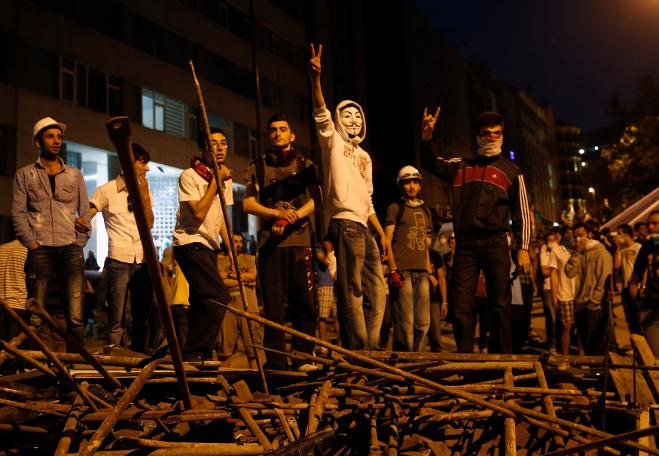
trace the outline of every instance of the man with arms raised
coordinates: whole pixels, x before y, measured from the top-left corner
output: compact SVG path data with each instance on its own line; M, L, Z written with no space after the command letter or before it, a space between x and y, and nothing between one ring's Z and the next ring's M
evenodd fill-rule
M336 107L334 122L326 106L321 86L321 64L322 44L316 52L311 44L312 57L309 64L316 130L322 152L323 170L324 200L331 219L329 225L329 238L334 246L337 263L336 289L337 293L337 311L340 324L341 344L348 349L376 349L379 344L379 334L385 308L386 292L380 253L386 259L389 253L389 244L375 213L372 201L373 188L371 157L359 146L366 136L366 125L363 111L360 105L350 100L342 100ZM380 240L381 252L369 228L374 229Z
M459 352L473 352L476 301L475 296L476 285L481 269L485 276L488 304L492 317L489 353L510 353L512 349L511 330L511 293L510 258L506 233L512 227L517 244L514 248L518 267L528 272L530 268L529 245L531 234L531 223L523 175L516 165L501 155L504 123L502 116L493 112L483 112L478 119L478 130L476 138L478 153L475 158L444 158L435 156L431 146L434 127L440 112L439 107L434 115L429 115L425 108L422 121L423 156L427 169L432 170L443 180L452 185L454 227L457 243L450 286L454 307L454 335Z

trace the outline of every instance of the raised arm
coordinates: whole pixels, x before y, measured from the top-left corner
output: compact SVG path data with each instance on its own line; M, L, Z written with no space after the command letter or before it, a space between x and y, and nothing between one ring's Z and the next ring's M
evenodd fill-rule
M311 82L313 105L315 109L325 107L325 102L322 90L320 77L321 75L321 60L323 45L319 43L317 53L313 43L310 44L311 54L311 60L310 58L308 69Z
M428 113L428 108L424 107L422 119L421 130L421 135L422 141L428 142L432 141L434 127L438 119L441 109L440 107L437 107L434 115Z

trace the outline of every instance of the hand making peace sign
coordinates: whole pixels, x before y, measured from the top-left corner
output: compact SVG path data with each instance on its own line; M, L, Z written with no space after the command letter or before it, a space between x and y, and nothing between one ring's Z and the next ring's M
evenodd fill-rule
M428 108L424 107L422 119L421 134L423 141L428 141L432 140L432 136L434 128L441 110L441 108L437 107L434 115L428 115Z
M311 52L311 58L309 61L309 73L311 77L319 77L321 73L321 60L323 45L319 43L317 54L315 49L314 44L310 44Z

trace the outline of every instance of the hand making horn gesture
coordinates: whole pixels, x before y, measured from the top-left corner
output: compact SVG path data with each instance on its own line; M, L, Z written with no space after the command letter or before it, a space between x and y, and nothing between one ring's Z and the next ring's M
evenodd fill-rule
M319 43L317 54L313 43L310 44L311 54L311 58L309 62L309 73L312 78L316 77L320 77L321 71L321 60L323 45Z
M422 119L421 134L423 141L431 141L434 128L441 110L441 108L437 107L434 115L428 115L428 108L424 107Z

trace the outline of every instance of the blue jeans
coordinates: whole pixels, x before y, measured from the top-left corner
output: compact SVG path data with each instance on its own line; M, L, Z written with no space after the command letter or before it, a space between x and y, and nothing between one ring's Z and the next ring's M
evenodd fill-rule
M26 279L29 298L34 298L45 307L49 286L55 278L55 288L59 288L61 301L63 305L68 333L72 335L82 345L84 337L83 298L84 266L83 249L79 246L73 244L59 247L41 246L28 252L26 267Z
M104 270L108 275L108 301L109 307L108 320L108 344L121 345L125 325L124 313L129 291L131 299L131 312L132 322L130 335L131 349L140 352L144 352L146 347L146 337L149 324L148 319L152 304L152 289L146 264L126 263L107 257Z
M429 283L427 271L405 271L400 271L404 279L402 288L397 288L392 286L392 290L397 296L393 310L394 334L394 351L425 351L426 336L430 326L430 306Z
M334 246L337 263L337 275L335 283L337 295L337 311L339 322L341 342L344 348L356 350L374 350L378 348L380 329L384 314L386 295L380 252L374 238L367 228L360 224L349 220L331 219L328 230L330 238Z

